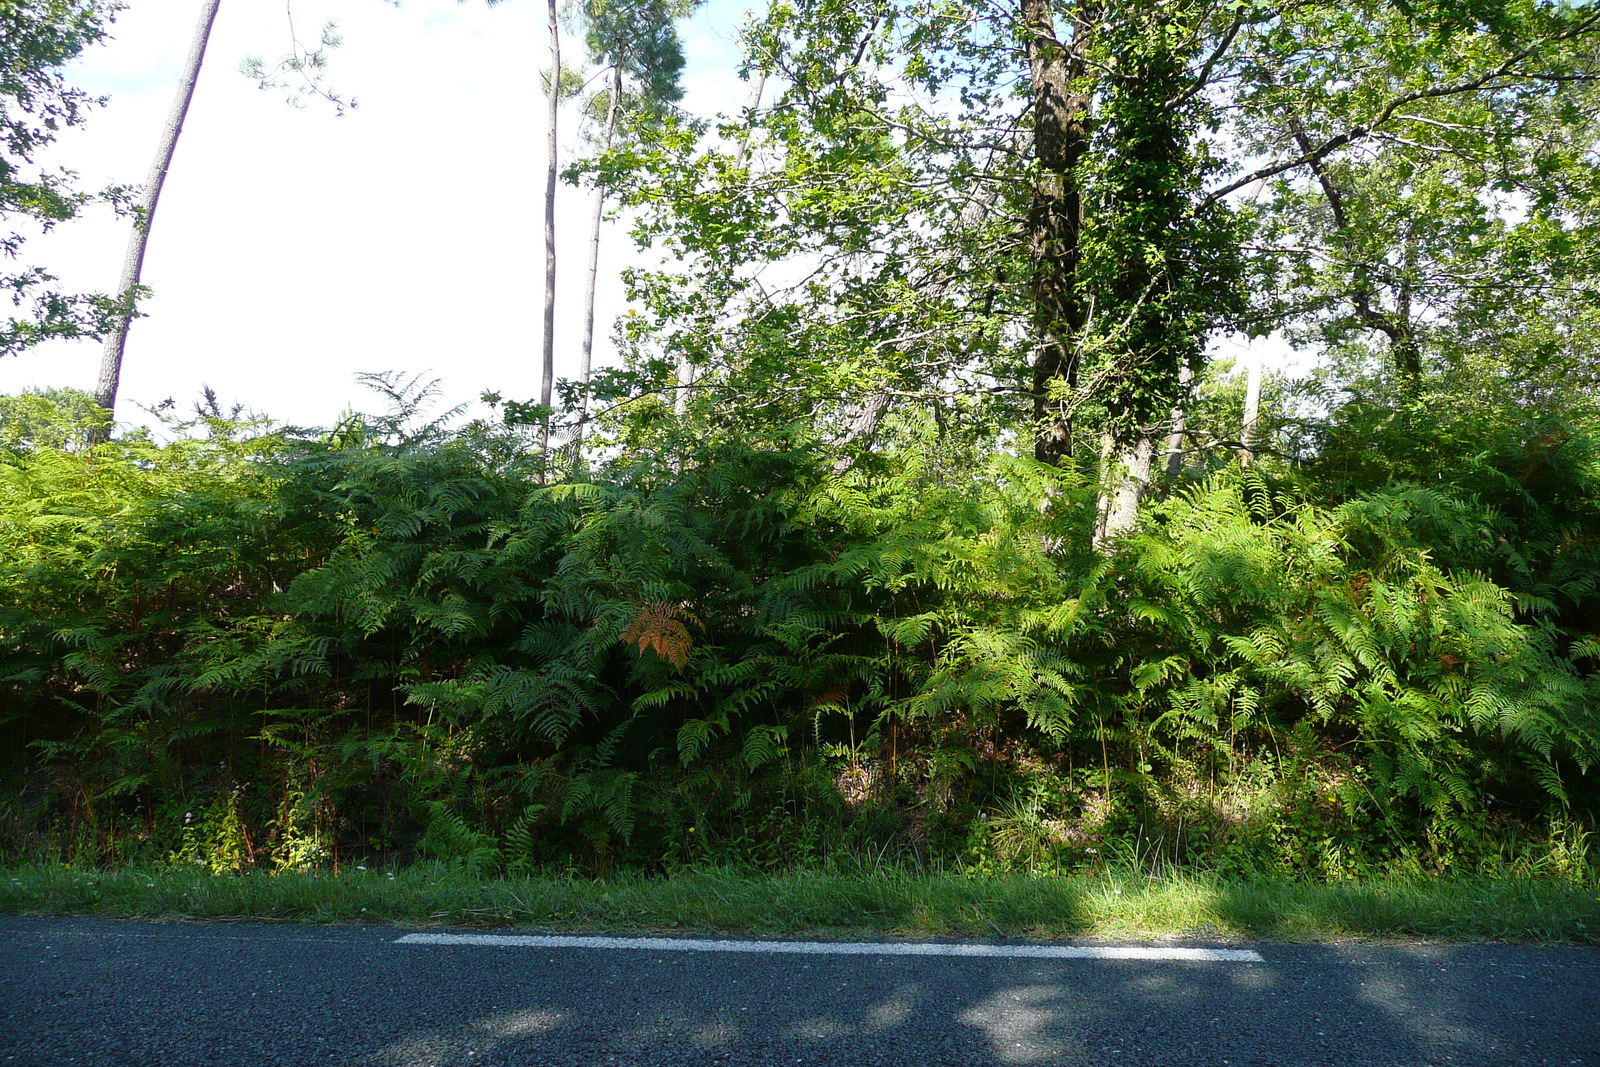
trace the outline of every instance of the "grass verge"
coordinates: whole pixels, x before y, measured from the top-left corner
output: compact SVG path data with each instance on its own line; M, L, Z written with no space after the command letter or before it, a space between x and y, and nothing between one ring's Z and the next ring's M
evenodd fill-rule
M845 938L879 937L1098 938L1319 941L1356 938L1411 938L1600 944L1600 883L1471 877L1322 885L1285 881L1237 881L1201 874L974 877L885 870L752 876L721 870L691 871L659 878L476 878L442 869L417 868L393 873L349 871L343 874L213 876L194 868L92 870L46 866L0 867L0 913L142 918L232 919L531 927L554 931L710 933Z

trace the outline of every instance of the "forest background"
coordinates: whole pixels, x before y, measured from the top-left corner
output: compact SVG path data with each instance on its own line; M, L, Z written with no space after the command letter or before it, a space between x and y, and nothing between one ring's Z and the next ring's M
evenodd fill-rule
M375 374L382 410L316 429L282 426L203 400L156 431L114 426L90 397L61 390L0 399L0 849L85 866L180 860L220 873L433 863L469 873L823 867L854 857L980 873L1092 871L1112 862L1322 880L1471 870L1590 879L1600 721L1600 356L1595 352L1598 12L1587 3L1508 1L950 3L778 2L745 28L747 108L712 122L682 111L646 68L625 66L615 142L567 174L604 188L660 263L623 272L632 304L615 328L620 364L562 384L550 405L488 396L492 419L432 414L427 384ZM26 171L34 147L89 112L59 71L105 27L106 4L4 0L6 68L38 73L6 84L5 212L66 220L83 201L55 177ZM1208 353L1227 334L1285 337L1318 357L1314 374L1254 384ZM32 321L95 335L118 300L48 293Z

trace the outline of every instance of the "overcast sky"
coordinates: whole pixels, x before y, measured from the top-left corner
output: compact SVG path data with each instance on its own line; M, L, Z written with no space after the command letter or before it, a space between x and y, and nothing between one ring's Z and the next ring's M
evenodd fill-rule
M248 54L272 61L289 50L284 0L223 0L199 85L159 207L143 277L155 292L129 336L117 413L126 421L143 421L137 408L173 397L185 409L207 383L222 397L288 422L326 425L350 405L374 405L353 378L362 371L430 372L440 378L449 404L473 400L486 388L524 400L537 397L543 272L542 200L545 135L539 76L549 60L542 2L510 0L491 8L481 0L407 0L397 9L379 0L293 0L296 31L314 41L323 19L337 17L345 44L332 56L329 85L358 98L360 108L341 117L317 102L296 111L237 72ZM71 70L73 83L111 99L83 128L65 132L45 162L78 171L83 189L144 182L199 12L200 0L133 0L113 29L115 40L91 50ZM69 289L110 292L116 285L130 224L98 210L27 244L22 261L48 266ZM737 110L748 93L737 75L737 30L749 0L716 0L686 26L688 106L700 113ZM560 257L556 363L558 376L576 376L590 192L563 185L557 211ZM82 342L50 344L0 363L0 394L35 386L94 387L101 346ZM623 306L618 271L635 253L625 233L613 226L602 246L597 358L609 356L609 324ZM582 54L569 39L563 58Z

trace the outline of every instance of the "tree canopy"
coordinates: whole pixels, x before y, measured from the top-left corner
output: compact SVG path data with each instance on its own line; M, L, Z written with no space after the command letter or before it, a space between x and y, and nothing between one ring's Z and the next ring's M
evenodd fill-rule
M0 251L8 261L18 259L30 231L45 231L76 216L94 196L75 189L70 172L35 167L36 154L53 142L59 130L83 123L97 100L67 83L62 67L89 47L101 41L121 4L113 0L3 0L0 4ZM49 338L98 337L117 309L116 301L100 296L63 293L53 287L54 277L40 267L0 272L0 285L17 311L0 324L0 356L11 355ZM100 194L120 203L126 197L117 189Z
M941 405L960 418L998 418L1046 460L1115 463L1129 442L1158 433L1216 331L1387 340L1397 378L1418 384L1423 332L1443 339L1445 306L1505 324L1473 294L1491 291L1550 321L1548 300L1578 298L1583 285L1549 286L1549 271L1586 270L1561 250L1587 243L1593 162L1578 145L1588 143L1597 16L1586 7L1554 3L1398 5L1208 3L946 4L825 3L776 5L747 33L747 68L782 81L771 105L703 131L670 125L619 180L642 212L638 236L682 256L682 267L635 279L645 313L631 326L641 367L677 348L712 371L699 384L727 406L776 386L852 444L898 398ZM638 387L672 388L644 371ZM775 343L778 367L759 350Z

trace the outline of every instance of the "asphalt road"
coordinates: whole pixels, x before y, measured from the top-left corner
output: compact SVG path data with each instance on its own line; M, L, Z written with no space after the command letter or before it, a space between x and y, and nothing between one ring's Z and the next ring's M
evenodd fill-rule
M1600 1066L1600 949L1509 946L1256 945L1263 962L809 955L399 943L396 928L166 923L0 918L0 1065L112 1064L607 1065L1043 1065L1060 1064L1307 1065L1516 1064Z

